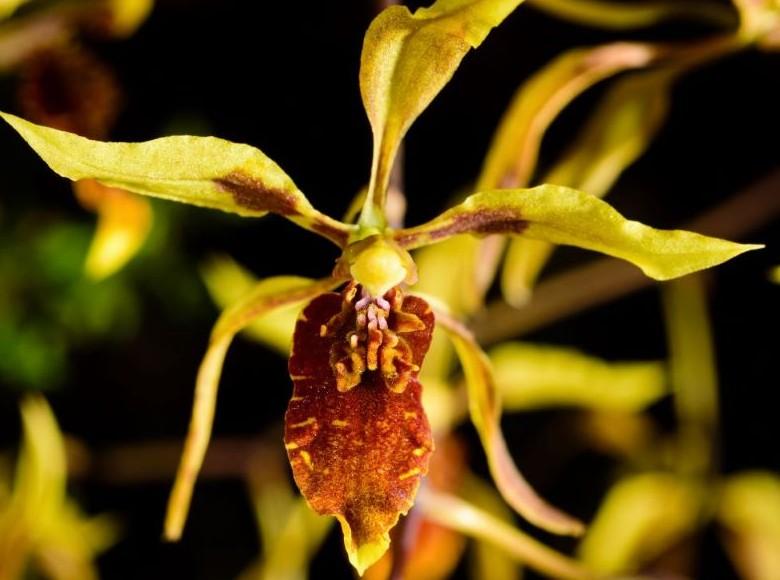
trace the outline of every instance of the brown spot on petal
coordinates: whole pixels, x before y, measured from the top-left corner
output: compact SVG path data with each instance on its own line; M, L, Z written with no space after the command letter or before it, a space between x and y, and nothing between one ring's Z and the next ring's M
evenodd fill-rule
M213 181L222 189L230 194L236 204L247 209L262 212L270 212L285 216L299 215L298 206L298 201L292 193L283 189L270 187L261 181L237 171Z
M415 228L398 232L395 239L402 247L409 246L416 246L421 238L433 242L456 235L468 233L476 235L505 234L515 235L520 234L529 226L528 222L520 217L516 210L508 209L484 209L456 214L449 219L434 227L428 228L421 226L419 230Z
M314 299L297 322L294 337L294 349L288 365L291 376L307 378L294 380L294 393L286 414L285 444L298 446L288 452L296 483L313 509L319 513L340 516L347 526L348 550L381 540L411 506L421 478L427 471L433 444L429 425L421 405L421 386L414 370L402 392L393 392L384 381L381 369L363 371L359 384L343 392L338 389L331 361L331 348L336 341L349 342L348 333L354 332L354 319L343 315L344 295L329 293ZM417 297L404 297L401 306L402 310L418 317L424 328L403 335L412 357L411 363L419 367L430 344L434 321L428 305ZM294 426L306 421L315 416L319 428L315 437L303 440ZM321 325L327 325L330 331L323 336L319 333ZM307 453L309 461L302 457L301 449Z

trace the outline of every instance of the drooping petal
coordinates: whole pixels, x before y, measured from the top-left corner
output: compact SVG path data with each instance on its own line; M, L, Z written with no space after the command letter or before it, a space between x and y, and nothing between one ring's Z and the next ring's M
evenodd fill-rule
M662 363L653 362L609 363L571 349L514 342L503 344L493 349L489 353L496 383L506 410L527 410L551 406L570 405L602 410L621 411L639 411L668 392L666 374Z
M260 217L269 212L276 213L307 229L323 236L340 246L344 246L352 227L332 219L314 209L290 178L271 160L256 148L211 137L180 136L166 137L140 143L118 143L94 141L66 132L39 126L12 115L0 113L3 118L15 129L55 172L72 180L93 179L112 187L116 187L144 195L230 212L249 217Z
M85 264L85 272L94 279L102 279L121 269L136 254L143 244L151 228L152 212L148 200L117 188L108 187L94 180L83 180L74 183L74 190L80 202L87 208L98 213L98 221L97 228L90 246Z
M522 234L532 238L594 250L629 261L640 268L646 275L659 280L666 280L722 263L748 250L759 249L763 245L739 244L680 230L658 230L634 221L627 220L607 203L583 192L555 185L543 185L531 189L497 190L474 194L458 205L423 225L397 231L394 236L402 247L413 248L437 242L458 234L469 233L480 235L500 233L514 235Z
M373 211L382 214L391 168L401 140L409 127L447 83L468 51L480 45L492 28L499 25L523 0L439 0L427 8L421 8L412 13L404 6L391 6L374 19L366 34L361 58L360 79L361 96L374 134L374 149L371 178L364 213Z
M583 562L601 574L628 574L639 571L642 565L652 560L691 532L699 520L702 507L701 490L687 481L669 473L652 472L628 477L620 481L609 491L579 548L580 556Z
M555 508L539 497L519 472L509 452L500 427L501 407L499 396L488 357L481 349L469 331L452 318L436 313L440 327L446 329L454 345L463 368L469 397L469 408L472 421L481 439L491 473L502 496L517 512L534 524L555 533L573 535L582 534L584 527L581 522Z
M351 563L360 573L382 556L389 546L388 532L411 507L422 476L426 473L433 444L429 425L420 401L421 386L417 379L417 372L430 342L434 323L432 311L423 300L413 297L404 297L401 312L416 317L424 327L399 334L410 349L413 364L417 367L401 392L394 391L383 379L381 369L359 373L359 383L344 390L337 387L332 356L334 345L349 343L350 324L338 325L333 333L322 333L343 310L342 295L331 293L316 298L304 310L297 322L289 367L294 389L285 419L285 441L296 482L310 505L317 513L335 515L341 524L345 544ZM389 328L396 328L400 322L391 315L388 321Z
M207 261L201 269L201 273L210 295L219 308L226 309L250 292L257 282L256 278L248 271L227 256L217 256ZM295 323L304 304L300 303L276 309L255 320L246 327L243 332L245 336L274 349L285 356L289 355Z
M602 99L576 139L549 173L545 176L545 181L578 189L601 198L607 194L623 171L643 155L666 118L669 106L671 84L682 69L667 69L632 74L626 78L617 80ZM510 304L521 305L530 298L531 289L554 247L548 242L517 237L510 242L502 272L502 293Z
M223 312L213 329L209 345L198 372L191 420L181 460L169 501L164 528L165 539L176 540L181 536L188 510L196 478L202 464L209 441L215 408L218 385L226 352L234 336L255 319L278 308L283 308L304 302L337 286L344 281L331 278L317 281L291 276L280 276L260 281L243 299Z
M780 576L780 480L774 472L742 472L727 479L720 493L717 511L718 520L725 528L723 535L727 549L742 578L749 580L760 580L774 578Z
M529 0L532 5L553 15L573 22L603 28L619 30L648 27L665 20L674 19L690 19L728 26L733 23L733 16L725 7L715 3L705 2L682 2L678 0L652 0L640 2L630 2L599 0Z

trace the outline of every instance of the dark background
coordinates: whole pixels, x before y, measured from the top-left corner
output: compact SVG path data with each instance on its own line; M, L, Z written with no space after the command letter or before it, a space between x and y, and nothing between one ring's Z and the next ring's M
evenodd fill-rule
M143 140L176 131L199 132L257 146L289 173L318 209L339 217L356 191L367 181L370 161L370 131L360 101L357 78L362 36L376 9L371 2L310 3L182 0L161 2L139 32L124 43L92 42L91 48L114 68L125 90L126 104L112 139ZM175 217L164 243L183 259L185 279L174 282L155 266L128 268L141 301L140 325L123 341L81 346L70 353L70 372L63 386L48 394L63 429L97 451L119 443L183 437L189 416L194 376L216 313L197 274L197 265L213 253L229 254L259 277L288 273L319 277L328 273L337 254L332 246L276 217L250 220L188 207L166 208ZM677 87L670 119L646 156L624 174L610 200L624 214L659 227L675 227L778 167L780 56L747 51L691 73ZM515 89L536 69L566 48L624 38L693 38L709 31L686 22L635 33L609 33L562 23L523 6L466 59L454 78L408 134L405 165L410 225L431 217L476 177L492 132ZM722 471L780 467L775 444L780 434L776 412L777 365L780 288L767 283L766 269L779 262L777 221L747 238L769 246L718 268L712 289L712 310L722 385ZM73 487L86 511L116 513L124 525L123 539L100 559L104 578L232 578L257 554L257 539L244 485L241 481L200 481L183 542L165 546L159 540L169 482L114 486L86 478ZM573 346L612 360L665 357L665 337L657 290L650 289L536 332L529 339ZM290 389L284 359L240 338L230 350L221 387L214 435L259 435L281 421ZM77 205L66 182L53 175L9 128L0 129L5 219L27 212L55 212L87 225L93 218ZM612 465L601 456L586 456L570 464L540 491L573 513L586 518L592 514L609 481ZM544 456L560 439L548 439L545 427L568 416L565 412L532 413L505 423L519 462L533 482L545 479ZM601 92L599 86L582 97L555 123L544 143L541 165L549 164L570 139ZM351 578L338 535L333 533L314 563L313 578ZM0 430L7 448L17 441L17 389L10 385L0 391ZM712 538L708 538L701 577L716 578L732 574ZM13 110L13 77L2 79L2 108ZM476 446L471 453L477 469L483 469L481 454ZM662 420L670 411L662 404L655 411ZM564 253L564 261L591 257Z

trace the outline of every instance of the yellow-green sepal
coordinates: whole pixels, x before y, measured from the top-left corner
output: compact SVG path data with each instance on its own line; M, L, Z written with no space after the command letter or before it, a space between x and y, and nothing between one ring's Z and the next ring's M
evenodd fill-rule
M317 211L282 169L256 148L212 137L172 136L139 143L123 143L95 141L67 132L41 126L7 113L0 113L3 119L10 124L56 173L71 180L94 179L106 185L145 195L233 213L248 217L260 217L270 212L278 214L309 230L323 236L343 247L354 227L344 224Z
M622 173L645 152L665 120L669 107L671 84L681 70L676 68L637 72L614 82L576 139L546 176L544 181L578 189L602 198L608 193ZM553 248L549 242L519 238L510 241L502 271L501 286L505 300L512 305L521 306L529 299L534 285Z
M361 95L374 134L374 148L371 177L361 222L375 226L383 225L383 207L391 168L401 140L409 127L447 83L468 51L480 45L492 28L499 25L523 0L439 0L429 7L417 9L413 14L404 6L391 6L374 19L366 32L361 59L360 76Z
M396 232L395 236L401 247L414 248L438 242L458 234L469 233L477 235L498 234L521 235L553 243L571 245L600 252L629 261L641 269L649 277L659 280L670 279L719 264L747 251L764 247L756 244L741 244L680 230L659 230L625 218L607 203L593 196L577 190L555 185L543 185L530 189L496 190L474 194L458 205L425 224Z

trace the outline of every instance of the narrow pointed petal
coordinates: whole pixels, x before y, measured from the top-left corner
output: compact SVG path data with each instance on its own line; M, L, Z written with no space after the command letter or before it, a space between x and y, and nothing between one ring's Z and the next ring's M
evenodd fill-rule
M260 281L245 298L223 312L214 328L207 351L198 372L191 420L180 464L169 500L164 529L165 539L176 540L180 538L188 511L195 482L204 458L210 437L214 414L219 380L227 350L234 336L255 319L273 310L304 302L339 285L342 281L330 278L318 281L289 276L281 276Z
M470 332L458 322L437 312L437 319L441 327L445 329L453 342L462 366L468 390L471 419L479 435L487 457L489 468L499 490L507 502L520 514L532 523L554 533L579 536L585 528L581 522L550 505L537 494L519 472L509 452L500 427L501 406L489 359L476 342Z
M260 217L270 212L279 214L304 228L319 234L343 247L353 228L330 218L314 209L304 195L284 172L258 149L212 137L179 136L165 137L142 143L119 143L95 141L70 133L37 125L10 114L0 113L3 118L13 127L56 173L71 180L94 179L106 185L145 195L238 214L247 217Z
M425 301L415 297L405 297L401 311L417 316L423 324L422 328L401 334L412 354L412 361L418 368L400 393L389 388L379 371L363 371L359 383L346 390L338 390L331 358L331 347L341 341L349 342L349 326L340 327L332 336L320 330L342 311L342 295L331 293L316 298L304 310L297 323L289 368L294 388L285 419L285 442L296 483L312 508L320 514L334 515L341 524L346 549L353 566L361 573L382 556L389 546L389 531L411 507L421 479L426 473L433 444L429 425L420 401L422 388L416 376L430 342L433 328L433 314ZM391 328L395 325L392 314L388 321Z
M680 230L659 230L626 219L608 204L594 196L569 188L553 185L543 185L530 189L496 190L474 194L458 205L423 225L397 231L395 235L396 241L404 248L414 248L437 242L458 234L469 233L477 235L494 234L526 235L531 238L593 250L629 261L641 269L648 276L658 280L666 280L717 265L747 251L762 248L762 245L741 244Z
M201 269L202 276L211 297L220 309L226 309L241 299L251 291L258 281L251 273L227 256L215 256L206 262ZM271 348L283 355L289 356L295 324L299 314L305 304L300 303L276 309L253 321L243 331L244 336Z
M392 6L382 12L371 24L366 34L361 58L360 79L361 96L374 134L374 157L366 207L382 213L390 173L400 142L409 127L447 83L468 51L480 45L492 28L499 25L523 0L439 0L427 8L421 8L412 13L404 6Z

